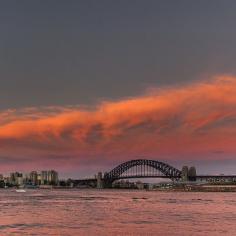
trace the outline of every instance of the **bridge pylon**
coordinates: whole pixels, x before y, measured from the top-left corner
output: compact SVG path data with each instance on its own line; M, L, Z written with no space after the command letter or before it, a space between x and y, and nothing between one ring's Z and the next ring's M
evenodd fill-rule
M181 180L185 182L186 181L196 181L196 168L193 166L189 168L187 167L189 166L183 166L181 174Z
M98 172L96 179L97 177L97 188L100 189L104 188L104 182L102 176L102 172Z

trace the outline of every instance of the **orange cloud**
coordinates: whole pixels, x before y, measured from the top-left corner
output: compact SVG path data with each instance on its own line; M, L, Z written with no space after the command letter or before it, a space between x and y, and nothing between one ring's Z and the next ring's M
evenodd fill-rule
M200 82L183 86L168 88L153 89L146 95L113 102L103 102L93 108L82 108L74 106L62 107L52 107L28 108L4 111L0 113L0 150L3 155L15 157L29 153L32 157L42 155L72 154L78 158L86 158L86 156L117 158L127 156L145 155L150 156L165 156L169 158L180 158L184 156L202 158L210 157L216 153L231 153L236 153L236 78L231 76L221 76L206 82Z

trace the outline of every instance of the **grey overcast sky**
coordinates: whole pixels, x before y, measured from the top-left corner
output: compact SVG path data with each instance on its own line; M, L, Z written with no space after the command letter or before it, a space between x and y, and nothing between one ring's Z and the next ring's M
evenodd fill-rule
M71 1L52 0L48 1L36 0L32 1L20 0L0 0L0 109L16 108L33 106L91 104L103 99L118 99L122 97L136 96L150 87L155 86L175 84L200 79L202 76L236 72L236 32L235 28L236 16L236 1L204 0L193 1L185 0L176 1L165 0L161 1L153 0L108 1L101 0Z

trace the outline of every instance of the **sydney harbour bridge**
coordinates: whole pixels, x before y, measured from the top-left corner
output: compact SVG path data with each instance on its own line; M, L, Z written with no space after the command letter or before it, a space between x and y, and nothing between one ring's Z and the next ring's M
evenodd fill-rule
M110 171L103 174L100 172L93 178L88 178L75 180L75 185L84 185L97 186L98 188L102 188L111 187L113 182L118 180L125 179L129 179L136 178L134 179L143 178L166 178L171 180L174 182L194 182L222 181L236 181L236 175L197 175L195 167L189 167L185 166L180 170L166 163L156 160L142 159L133 160L127 161L117 166Z

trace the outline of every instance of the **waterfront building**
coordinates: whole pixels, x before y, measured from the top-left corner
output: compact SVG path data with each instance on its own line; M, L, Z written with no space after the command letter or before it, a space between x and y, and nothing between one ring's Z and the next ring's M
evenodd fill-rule
M24 180L23 175L19 176L18 176L16 180L16 185L21 186L23 186L24 182Z
M42 183L41 173L38 173L37 176L37 184L39 185L43 184Z
M31 171L29 176L30 178L30 183L34 185L38 185L38 175L37 171Z
M41 174L41 184L44 185L50 184L51 185L57 185L58 183L58 173L54 170L50 170L48 171L42 171Z
M12 185L18 185L18 178L20 177L24 178L23 177L22 173L16 172L12 173L10 175L9 183Z
M29 173L24 173L23 176L23 184L29 184L30 182L30 177Z
M41 183L42 185L47 184L48 184L48 171L42 171L41 174Z
M57 185L58 183L58 174L55 170L52 170L48 171L48 183L53 185Z

